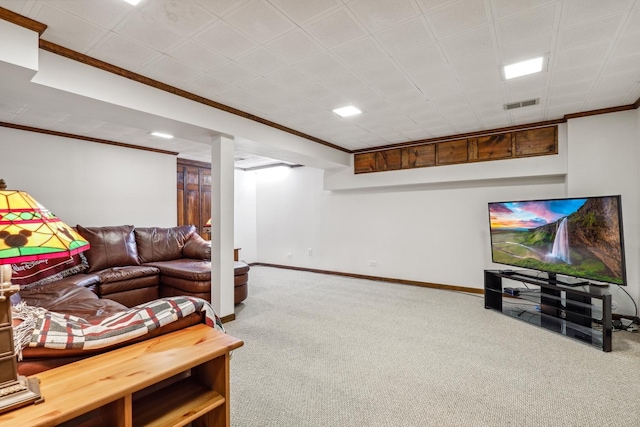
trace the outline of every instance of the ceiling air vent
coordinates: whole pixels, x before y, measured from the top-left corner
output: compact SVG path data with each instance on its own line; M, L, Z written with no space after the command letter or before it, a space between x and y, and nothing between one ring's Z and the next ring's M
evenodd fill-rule
M539 104L539 98L528 100L517 102L504 104L503 107L506 110L510 110L528 106L537 105Z

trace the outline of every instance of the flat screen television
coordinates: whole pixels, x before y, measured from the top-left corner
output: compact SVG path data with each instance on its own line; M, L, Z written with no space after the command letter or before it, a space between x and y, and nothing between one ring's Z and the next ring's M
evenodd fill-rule
M549 277L554 279L557 274L598 282L626 285L625 255L623 237L621 196L612 196L495 202L488 203L489 213L492 262L549 273Z

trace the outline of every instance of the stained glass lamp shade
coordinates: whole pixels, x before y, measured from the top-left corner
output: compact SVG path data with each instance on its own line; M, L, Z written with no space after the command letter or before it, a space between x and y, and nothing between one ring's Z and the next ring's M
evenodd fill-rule
M0 191L0 264L7 264L51 258L55 258L74 255L89 248L89 243L73 230L26 193L21 191L5 191Z
M6 189L4 181L0 179L0 390L0 413L34 402L42 401L37 378L28 378L18 375L16 358L14 350L10 301L8 297L19 291L19 287L11 283L12 263L70 256L90 248L88 242L25 192Z

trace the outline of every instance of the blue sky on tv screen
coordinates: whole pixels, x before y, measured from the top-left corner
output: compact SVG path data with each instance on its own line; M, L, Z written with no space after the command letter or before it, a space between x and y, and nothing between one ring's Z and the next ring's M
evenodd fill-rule
M491 203L489 205L491 229L516 230L525 230L534 228L554 222L577 211L588 199L562 199L560 200L534 201Z

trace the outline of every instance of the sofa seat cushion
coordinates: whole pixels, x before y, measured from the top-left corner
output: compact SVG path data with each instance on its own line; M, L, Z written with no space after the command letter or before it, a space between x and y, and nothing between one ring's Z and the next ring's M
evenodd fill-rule
M183 257L182 252L186 242L195 232L195 225L185 225L169 228L149 227L135 228L134 232L139 258L141 263L146 263L160 261L174 260Z
M78 224L76 227L80 235L86 239L90 244L90 249L84 252L89 265L88 272L93 272L112 267L139 265L138 254L135 238L132 225L96 227L85 227Z
M31 288L20 292L21 298L27 305L45 308L50 311L81 317L89 321L103 318L127 309L125 306L109 299L99 299L95 293L85 287L77 286L71 286L67 283L55 283Z
M157 276L159 273L159 269L151 266L128 266L124 267L114 267L102 270L95 273L99 278L101 284L123 281L142 277Z
M160 270L161 282L164 283L164 276L196 281L211 281L211 262L208 261L183 258L170 261L155 262L151 263L146 263L145 266L151 266Z

